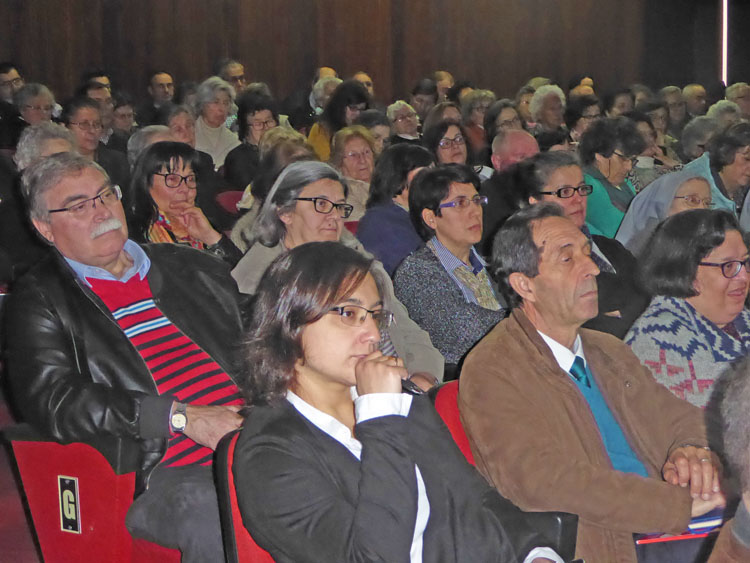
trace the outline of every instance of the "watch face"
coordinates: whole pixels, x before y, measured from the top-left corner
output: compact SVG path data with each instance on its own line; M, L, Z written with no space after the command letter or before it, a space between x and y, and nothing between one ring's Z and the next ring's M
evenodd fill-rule
M187 419L185 415L181 413L174 413L171 419L171 422L174 430L183 431L187 423Z

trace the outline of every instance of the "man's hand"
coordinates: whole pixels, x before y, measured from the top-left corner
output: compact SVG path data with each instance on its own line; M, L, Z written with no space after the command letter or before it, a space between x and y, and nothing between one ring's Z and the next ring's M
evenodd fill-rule
M197 443L214 450L220 439L229 432L241 427L244 419L238 412L242 407L238 405L234 406L204 406L187 404L186 410L187 424L183 433Z
M715 493L720 493L720 464L714 453L707 449L693 446L681 446L672 451L662 470L662 476L666 482L683 487L690 486L690 493L693 499L700 498L705 501L710 500Z
M719 492L720 493L714 493L706 500L699 497L693 499L691 511L691 517L694 518L705 514L718 507L724 507L726 503L723 494Z

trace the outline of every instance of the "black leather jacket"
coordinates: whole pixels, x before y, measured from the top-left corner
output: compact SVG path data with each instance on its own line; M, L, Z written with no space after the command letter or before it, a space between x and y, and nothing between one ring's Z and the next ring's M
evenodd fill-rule
M6 363L13 406L22 418L44 434L60 442L86 442L100 450L118 473L137 471L136 491L140 493L147 485L148 476L164 455L169 435L168 418L173 396L159 396L149 369L102 301L82 282L56 251L20 280L9 299L5 315ZM241 297L225 263L207 253L173 244L142 245L151 260L151 266L147 277L157 306L181 330L212 357L234 380L239 370L239 341L242 336Z

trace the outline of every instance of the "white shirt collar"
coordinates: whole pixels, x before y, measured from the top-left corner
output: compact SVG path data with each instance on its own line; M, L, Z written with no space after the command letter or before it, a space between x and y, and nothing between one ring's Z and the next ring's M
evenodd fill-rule
M577 356L581 357L586 362L581 340L580 335L576 336L572 351L555 340L541 332L537 330L538 333L549 347L554 357L561 369L567 373L569 372Z

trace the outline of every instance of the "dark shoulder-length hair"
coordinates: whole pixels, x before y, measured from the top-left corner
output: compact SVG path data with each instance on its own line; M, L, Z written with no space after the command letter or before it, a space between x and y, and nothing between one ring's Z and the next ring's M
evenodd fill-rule
M428 241L435 235L435 231L426 224L422 217L422 210L431 209L437 216L441 216L440 202L448 196L452 183L472 184L478 192L480 188L480 179L469 166L456 164L443 164L435 167L421 171L414 179L409 191L409 211L411 220L417 232L423 240Z
M276 258L261 278L256 292L253 310L247 334L246 349L247 368L239 383L251 404L269 404L283 399L288 389L295 390L296 382L295 367L298 361L305 361L305 351L302 344L302 335L306 326L317 321L354 292L368 274L373 275L381 297L385 295L382 277L373 267L374 259L337 242L313 242L298 246Z
M710 163L711 167L719 171L734 162L737 151L750 145L750 124L745 122L740 122L731 126L725 131L714 137L709 143L707 149L709 153Z
M645 143L634 122L626 117L619 116L614 118L601 118L591 124L581 138L579 152L583 165L589 165L595 162L595 154L599 154L607 158L611 157L615 150L621 150L626 157L639 155L645 148Z
M697 209L679 213L668 218L659 225L651 237L640 260L639 277L640 283L647 292L654 296L660 295L679 298L685 298L697 295L694 284L699 264L709 253L724 242L727 231L740 230L737 219L730 213L724 210Z
M406 185L408 173L417 168L428 167L435 163L435 158L426 148L408 143L399 143L388 148L381 154L374 169L370 185L370 194L367 203L368 208L391 201L394 197L402 193Z
M159 210L150 193L153 182L153 175L164 169L174 172L182 161L183 166L190 166L194 173L199 165L199 155L194 149L184 143L166 141L155 143L148 147L139 157L135 164L128 195L129 225L130 234L138 241L145 242L150 227L158 218Z
M270 111L277 124L279 123L278 105L273 98L256 92L249 92L240 96L238 100L238 111L237 115L238 131L238 136L241 141L247 138L249 127L247 123L247 115L251 116L260 111L266 110Z
M474 157L467 135L466 130L460 122L450 119L446 120L442 120L427 128L423 132L422 141L422 145L432 153L436 162L440 162L437 153L440 142L445 135L448 129L452 126L458 127L466 145L467 155L467 159L466 164L474 164Z
M365 109L369 109L371 101L368 93L365 87L358 81L351 79L343 82L336 87L324 109L321 119L331 135L346 126L346 107L350 105L362 104L366 104Z

